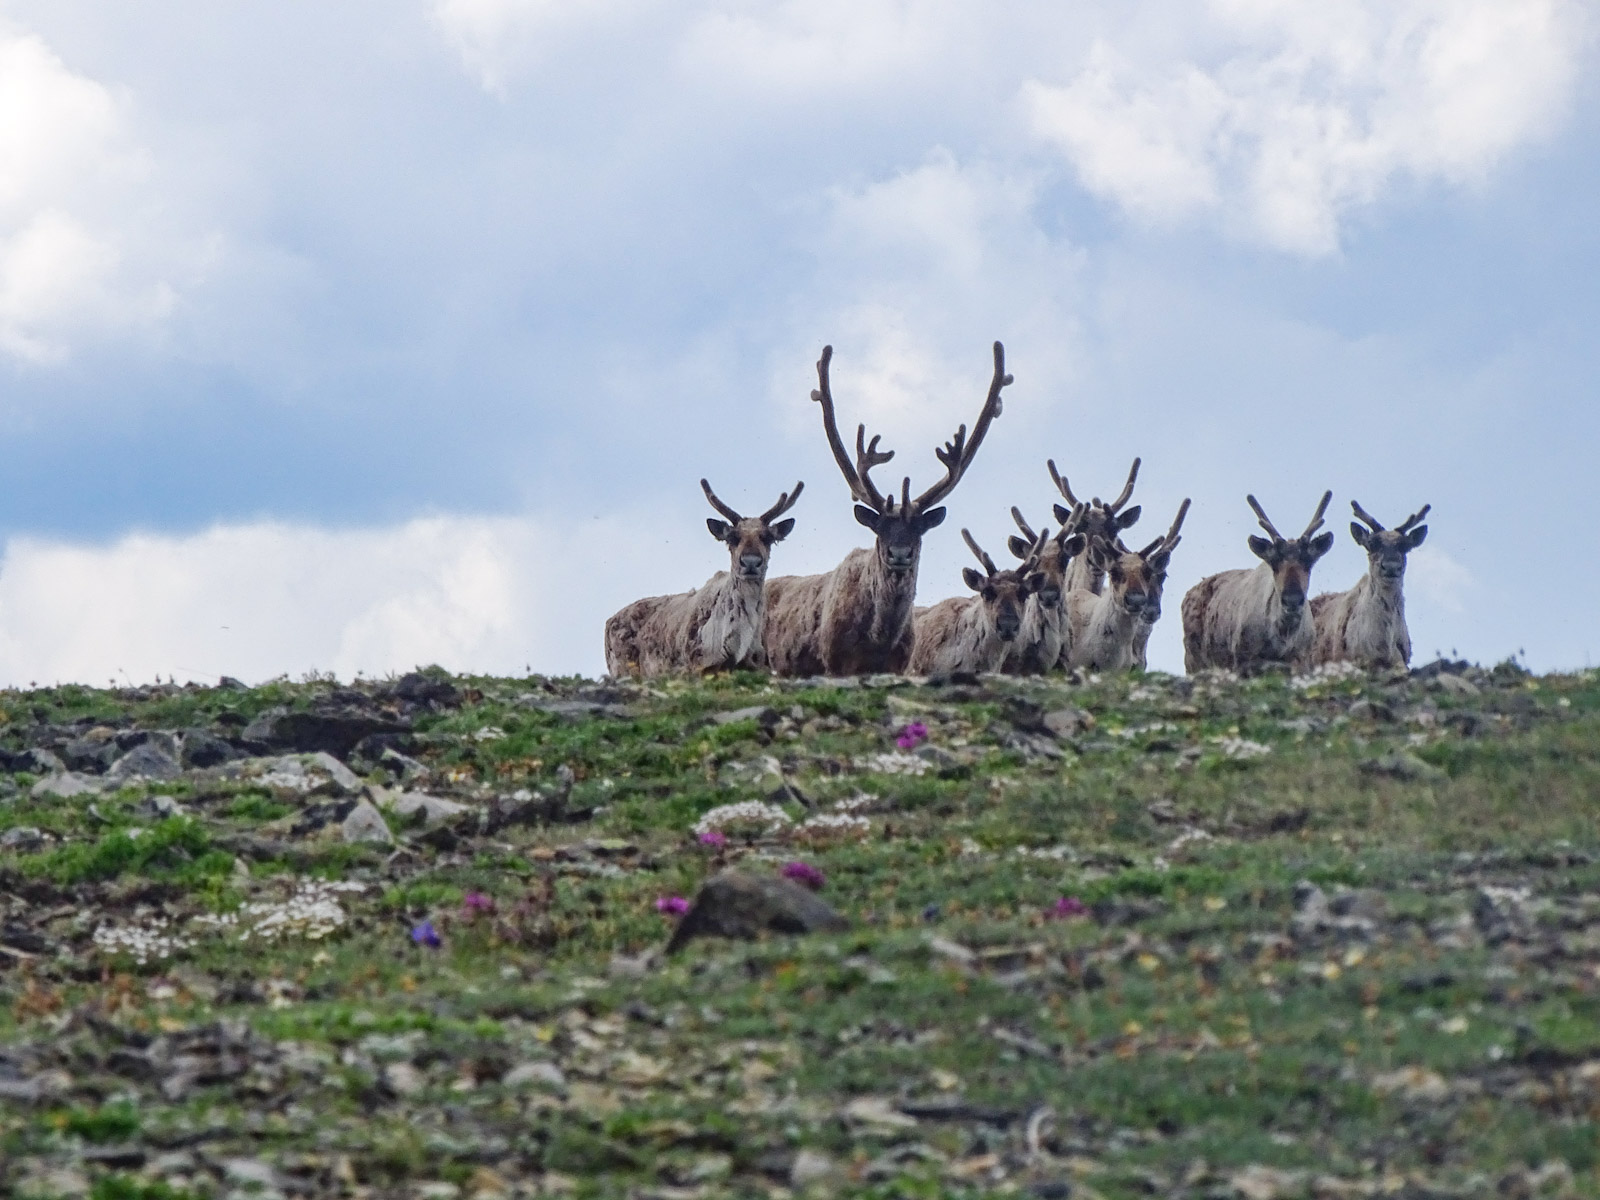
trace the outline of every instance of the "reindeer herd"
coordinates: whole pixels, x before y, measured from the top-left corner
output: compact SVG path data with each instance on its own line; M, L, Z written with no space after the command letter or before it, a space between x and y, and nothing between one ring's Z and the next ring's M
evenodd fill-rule
M873 547L853 549L833 570L818 575L767 577L772 548L794 529L794 518L781 519L803 492L801 482L758 517L742 517L701 481L707 500L725 519L708 518L709 532L729 548L730 566L693 592L635 600L605 622L607 669L615 676L759 669L787 676L838 676L891 673L931 676L986 672L1033 674L1068 669L1110 673L1145 668L1148 638L1159 617L1167 571L1191 502L1185 498L1166 533L1135 551L1121 541L1142 513L1129 504L1141 464L1136 458L1115 500L1079 500L1052 460L1046 465L1062 501L1052 509L1059 528L1034 530L1018 507L1010 510L1020 534L1007 542L1018 564L1003 571L965 528L961 535L983 569L964 568L963 579L972 594L918 608L915 603L922 538L947 517L942 503L962 480L1002 408L1001 393L1011 382L998 341L988 395L969 436L964 424L936 455L945 474L913 498L911 478L904 477L898 497L881 492L870 474L895 456L858 425L853 459L838 429L830 380L832 346L823 349L811 398L820 405L827 442L855 501L855 517L875 535ZM1406 666L1411 654L1402 590L1407 554L1425 540L1427 505L1390 531L1353 502L1352 537L1368 554L1368 572L1352 590L1308 599L1312 567L1334 544L1333 532L1319 533L1333 494L1325 493L1304 532L1292 540L1279 533L1253 495L1246 498L1267 536L1247 539L1260 565L1207 576L1187 592L1181 606L1186 669L1224 668L1245 675L1277 663L1299 668L1346 660L1369 669Z

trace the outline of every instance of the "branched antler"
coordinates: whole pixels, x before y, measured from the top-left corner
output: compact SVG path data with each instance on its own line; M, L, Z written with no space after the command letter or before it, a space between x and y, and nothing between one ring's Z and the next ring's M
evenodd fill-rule
M858 426L857 447L857 463L853 466L837 427L829 374L833 347L826 345L817 364L819 387L811 392L811 398L822 406L825 433L835 460L855 499L881 512L885 510L886 501L872 484L866 474L872 467L888 461L893 455L893 451L877 452L879 437L874 437L870 445L864 445L865 425Z
M1357 501L1351 500L1351 506L1356 517L1368 525L1374 533L1385 531L1385 527L1363 509Z
M1281 542L1287 541L1272 524L1259 503L1253 495L1247 495L1247 501L1257 516L1260 525L1274 541Z
M770 524L774 519L791 509L802 493L804 486L803 481L799 481L791 492L781 493L776 503L762 514L759 519L765 524Z
M1116 515L1131 497L1141 463L1141 459L1137 457L1133 460L1128 477L1116 500L1107 504L1094 497L1088 506L1103 509L1110 515ZM1075 507L1081 503L1072 492L1067 477L1061 474L1052 460L1047 460L1047 466L1053 482L1063 497L1071 505Z
M1030 544L1036 541L1038 536L1025 520L1018 507L1013 506L1010 511L1019 530Z
M740 514L718 498L706 479L702 478L700 484L709 502L720 514L736 525L743 519Z
M1001 390L1015 381L1013 377L1005 372L1003 344L997 340L993 345L994 371L987 398L968 441L966 424L962 424L952 439L934 453L946 469L946 476L916 499L911 506L919 514L946 498L967 471L992 422L1002 411ZM908 479L906 495L910 496Z
M1181 541L1180 531L1192 501L1188 497L1181 504L1175 519L1167 532L1153 541L1139 552L1142 558L1148 558L1159 550L1172 551Z
M1431 504L1425 504L1422 509L1418 511L1397 527L1397 532L1404 533L1409 533L1413 527L1423 520L1431 509Z

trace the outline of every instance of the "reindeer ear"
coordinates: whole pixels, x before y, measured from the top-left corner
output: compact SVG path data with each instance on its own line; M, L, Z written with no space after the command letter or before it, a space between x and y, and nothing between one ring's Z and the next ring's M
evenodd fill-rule
M795 525L795 519L789 518L775 523L769 526L769 530L773 539L780 542L791 533Z
M1259 558L1269 563L1273 561L1274 555L1274 543L1268 539L1252 534L1248 539L1249 549Z
M1160 574L1165 572L1170 562L1170 550L1162 549L1155 552L1146 560L1146 564L1153 573Z
M1412 530L1407 536L1406 550L1410 551L1421 545L1427 534L1428 528L1425 524Z
M1048 579L1043 572L1034 571L1025 577L1022 590L1024 595L1031 595L1041 593L1048 584Z
M1355 542L1364 549L1369 548L1369 544L1370 536L1364 526L1358 522L1352 521L1350 525L1351 534Z
M920 514L917 519L916 530L920 534L941 524L945 519L948 511L943 507L936 507Z
M1087 544L1087 536L1081 532L1070 535L1061 544L1063 554L1068 557L1073 557L1082 554Z
M727 522L714 518L707 518L706 523L711 535L719 541L726 541L731 531L731 527Z
M1318 536L1312 540L1308 549L1310 561L1314 562L1324 555L1332 548L1335 539L1332 530Z
M1007 541L1008 550L1018 559L1026 561L1031 551L1031 545L1019 536L1011 535Z
M854 507L854 514L857 522L877 533L879 527L880 519L880 514L873 509L859 504Z
M1136 523L1142 513L1142 506L1135 505L1120 513L1115 519L1115 524L1118 530L1127 530Z
M1065 524L1071 517L1071 510L1056 502L1053 506L1053 511L1058 524Z
M972 567L963 568L962 575L964 581L969 588L975 591L981 591L985 582L985 577Z

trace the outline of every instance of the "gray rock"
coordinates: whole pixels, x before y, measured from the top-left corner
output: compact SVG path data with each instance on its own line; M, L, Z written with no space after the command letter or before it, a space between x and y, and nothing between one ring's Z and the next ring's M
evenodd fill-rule
M344 840L351 843L370 842L393 844L394 838L380 812L370 801L362 799L341 822L340 828Z
M0 848L25 852L36 849L44 844L44 836L38 828L26 826L14 826L0 833Z
M108 729L98 729L67 742L62 748L61 759L69 770L82 773L100 774L106 771L123 751L115 739L115 731Z
M811 1149L802 1149L796 1155L790 1168L789 1177L791 1185L796 1188L804 1188L831 1178L839 1172L839 1166L835 1159L823 1152Z
M399 778L402 783L409 784L428 776L429 770L423 763L391 747L384 750L378 760L377 765Z
M408 821L420 818L424 825L433 826L450 820L471 810L470 806L451 800L417 792L387 792L382 789L368 788L369 795L373 795L381 807Z
M341 757L348 755L354 746L364 738L376 733L405 731L406 726L365 712L290 712L277 708L262 714L245 727L241 735L243 741L272 749L304 753L321 752Z
M49 775L63 773L67 768L62 759L49 750L42 747L34 747L24 751L12 760L12 771L24 771L38 775Z
M226 764L220 769L224 778L254 780L267 787L308 795L354 795L362 790L362 782L350 769L330 754L320 753L248 759Z
M228 742L202 729L191 729L183 733L181 743L181 764L188 769L202 769L218 766L239 756L239 752Z
M1094 727L1096 721L1092 715L1080 709L1069 707L1046 712L1040 720L1044 728L1055 737L1065 739L1088 731Z
M553 1063L542 1061L532 1061L518 1064L510 1069L501 1080L502 1085L508 1088L517 1088L529 1086L538 1086L558 1090L564 1090L566 1086L566 1077L559 1067Z
M382 1076L385 1084L397 1095L403 1097L415 1096L424 1089L426 1082L420 1071L410 1063L402 1061L390 1063L383 1068Z
M99 794L104 788L100 780L72 772L62 772L36 782L29 793L34 798L56 797L64 799L82 795Z
M1431 686L1437 690L1449 694L1461 696L1476 696L1481 694L1481 690L1478 685L1460 675L1451 673L1440 673L1431 679Z
M135 779L170 780L182 775L182 768L177 759L156 740L150 740L136 747L116 760L106 774L106 779L114 784L122 784Z
M750 939L764 932L795 934L849 929L849 922L813 892L779 875L753 875L729 869L704 882L688 913L682 918L665 950L673 954L698 935Z
M772 707L763 705L749 707L715 714L710 718L713 723L720 726L745 721L754 721L759 727L771 729L779 722L779 714Z
M1447 777L1446 772L1408 751L1396 751L1359 763L1359 769L1364 773L1410 781L1440 781Z

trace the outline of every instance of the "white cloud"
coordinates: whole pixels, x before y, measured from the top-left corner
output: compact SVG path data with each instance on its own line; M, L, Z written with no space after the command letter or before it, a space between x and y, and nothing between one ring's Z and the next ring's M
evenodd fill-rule
M1408 555L1408 589L1427 606L1453 614L1466 612L1466 601L1476 588L1476 579L1467 567L1436 546L1424 545Z
M558 44L584 27L604 23L644 8L649 0L476 0L432 0L434 18L467 67L487 91L503 95L513 73L548 54Z
M619 518L557 524L532 518L437 518L386 528L338 531L273 523L221 526L190 536L129 535L107 546L93 546L20 538L8 542L0 568L0 683L146 681L158 675L207 680L227 674L251 680L315 669L374 674L435 662L450 668L516 673L528 664L545 672L603 671L602 632L604 617L640 593L695 585L697 563L707 576L720 565L714 543L685 516L675 551L670 530L641 545L635 522Z
M127 126L125 101L97 82L73 73L38 37L0 30L0 353L38 364L64 359L77 336L151 325L167 314L174 300L172 284L129 259L139 257L141 188L150 172L149 156L134 143Z
M1337 251L1343 218L1403 180L1464 184L1480 177L1511 151L1550 132L1570 98L1583 31L1579 6L1564 0L1334 0L1314 6L1291 0L1211 0L1209 21L1192 30L1195 42L1223 47L1174 58L1166 49L1106 39L1096 43L1082 72L1062 86L1030 80L1021 92L1035 133L1059 148L1074 165L1085 187L1143 219L1167 222L1206 216L1241 236L1290 252L1317 256Z

